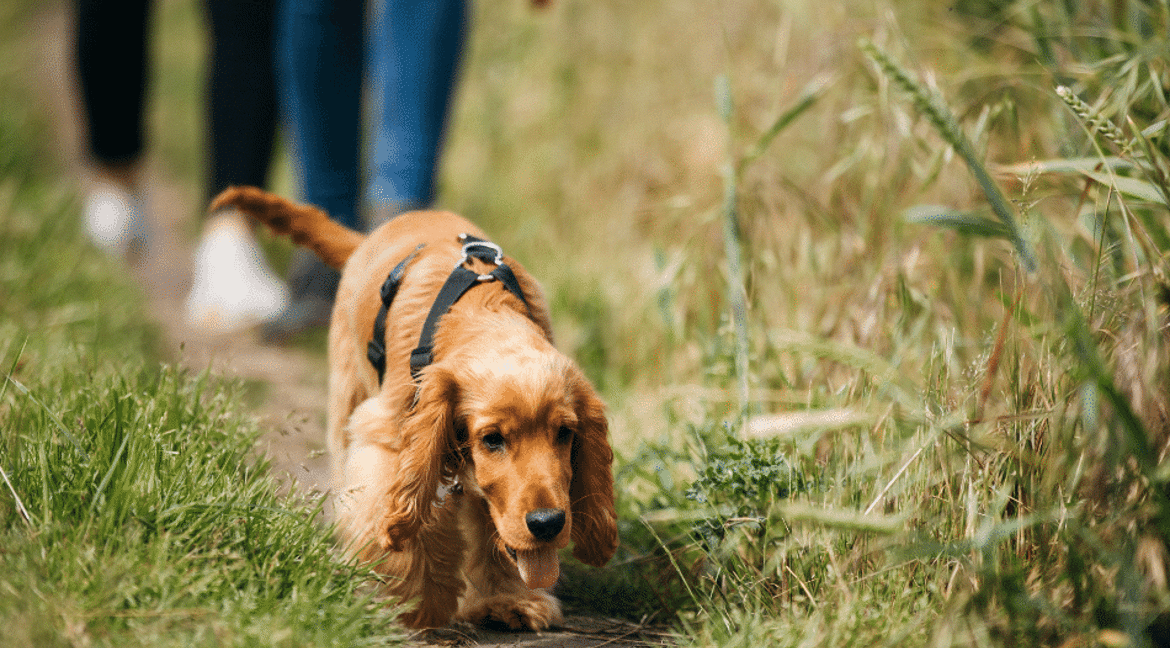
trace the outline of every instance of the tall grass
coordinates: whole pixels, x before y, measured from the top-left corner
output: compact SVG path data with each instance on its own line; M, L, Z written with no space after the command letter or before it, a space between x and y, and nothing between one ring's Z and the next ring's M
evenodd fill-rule
M1165 271L1168 226L1164 196L1165 10L1160 3L960 3L952 8L925 3L773 3L745 2L630 7L599 3L569 4L544 17L493 9L483 20L448 170L447 200L516 234L518 244L574 250L575 256L522 255L557 293L578 291L583 267L608 279L590 295L608 305L556 310L567 343L607 362L587 368L605 378L615 413L626 562L660 601L669 602L698 644L757 645L1145 644L1158 641L1167 610L1163 480L1170 378ZM826 73L832 79L806 107L801 89ZM1090 108L1060 98L1063 85Z

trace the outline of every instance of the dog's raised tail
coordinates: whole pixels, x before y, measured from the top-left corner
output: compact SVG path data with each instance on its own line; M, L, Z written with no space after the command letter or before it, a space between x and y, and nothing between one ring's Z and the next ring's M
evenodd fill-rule
M266 225L276 233L289 236L295 243L309 249L330 266L340 269L355 249L364 239L363 235L334 221L321 209L308 205L301 205L254 187L230 187L219 194L212 202L210 209L214 211L225 207L234 206Z

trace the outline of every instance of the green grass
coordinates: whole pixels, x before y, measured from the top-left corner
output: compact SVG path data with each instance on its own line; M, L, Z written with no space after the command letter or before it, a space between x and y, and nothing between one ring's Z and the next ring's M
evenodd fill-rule
M545 283L561 346L577 357L610 402L623 546L611 569L570 568L565 597L574 607L674 623L694 645L876 646L1159 645L1170 619L1166 448L1170 437L1170 314L1166 51L1170 12L1159 2L804 2L638 3L564 0L539 13L521 3L477 4L472 41L444 163L441 203L476 219ZM76 202L45 155L45 129L24 102L16 64L4 69L0 198L0 360L16 367L0 401L5 468L15 485L0 491L5 538L0 556L0 610L15 645L47 626L45 641L164 642L173 629L188 643L254 644L268 626L290 646L377 637L385 618L361 606L352 567L274 569L288 558L239 527L270 525L313 556L327 541L275 509L305 513L312 505L268 500L262 463L248 464L240 397L217 382L154 366L153 337L126 305L142 298L74 235ZM157 164L199 196L198 139L191 134L200 60L195 3L165 3L160 28L172 34L155 110ZM139 496L168 479L201 502L150 508ZM295 619L341 602L339 630L318 632ZM191 474L175 475L171 456L143 452L155 446L180 452ZM165 511L181 511L215 532L178 527ZM21 494L30 522L17 513L10 492ZM255 518L224 514L247 502ZM5 39L14 63L28 50Z
M163 645L348 646L396 642L402 633L393 624L394 608L372 600L364 571L335 555L330 530L315 522L320 502L283 498L265 460L254 453L260 429L244 409L244 386L161 364L159 334L147 318L143 293L120 264L89 245L81 231L76 184L52 146L45 114L24 99L38 93L26 70L38 68L31 57L35 6L11 2L2 9L0 49L7 64L0 69L0 168L0 526L0 646Z
M11 377L7 383L6 433L0 442L7 481L0 518L4 523L0 576L0 644L7 645L197 645L348 646L383 640L393 632L391 611L376 604L361 590L365 573L335 557L327 531L313 522L320 503L282 499L265 463L252 456L257 429L238 409L239 395L208 378L170 368L125 368L83 377L66 368L34 389Z

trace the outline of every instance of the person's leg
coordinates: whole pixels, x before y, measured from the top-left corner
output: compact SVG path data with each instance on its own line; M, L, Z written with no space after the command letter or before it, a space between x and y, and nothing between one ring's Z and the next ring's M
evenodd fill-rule
M359 185L359 152L361 117L361 87L363 68L362 41L365 8L363 0L281 0L276 53L278 92L305 201L324 209L334 220L356 228Z
M465 0L382 0L374 13L370 34L371 91L374 105L372 166L368 197L378 221L398 211L428 206L434 199L440 153L467 29L468 11Z
M208 85L208 134L209 156L208 201L230 185L266 186L272 157L277 118L274 60L274 36L277 0L206 0L209 27L212 39Z
M87 151L98 164L119 168L124 168L139 163L144 148L143 119L148 65L147 31L150 7L147 0L77 0L75 55L82 102L87 124Z
M266 186L271 162L276 125L276 107L273 48L277 0L207 0L205 6L212 40L207 82L208 200L231 185ZM247 218L236 209L218 211L207 219L194 258L192 287L185 303L188 322L203 329L229 331L273 317L287 305L286 289L268 267Z
M85 201L84 214L87 232L95 242L113 252L122 253L140 248L145 241L141 202L138 195L139 168L144 148L143 118L149 62L147 41L150 7L148 0L76 0L74 53L82 105L86 123L86 153L95 180Z
M276 54L278 96L300 182L303 201L322 208L336 221L359 230L358 211L360 179L359 162L363 52L364 0L280 0ZM276 343L307 329L327 324L341 274L323 263L310 252L297 247L289 271L290 305L263 327L262 336Z

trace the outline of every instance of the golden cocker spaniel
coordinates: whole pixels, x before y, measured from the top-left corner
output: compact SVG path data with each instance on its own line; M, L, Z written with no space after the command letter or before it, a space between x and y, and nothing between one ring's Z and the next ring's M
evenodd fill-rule
M329 330L329 389L327 424L339 528L346 546L383 576L388 593L417 603L402 619L409 627L439 627L453 620L502 624L514 629L544 629L561 621L560 604L548 591L559 578L559 551L574 541L573 555L588 565L603 566L618 546L605 408L577 365L553 347L549 314L537 282L511 258L468 255L461 236L481 241L484 232L457 214L435 211L403 213L366 236L331 221L325 213L250 187L226 189L211 207L235 206L343 270ZM454 266L480 274L479 280L445 311L433 333L433 362L412 372L410 359L430 310ZM377 329L383 330L384 377L368 357L367 346ZM393 268L401 276L384 314L381 290ZM487 274L502 264L512 268L512 281L488 280Z

